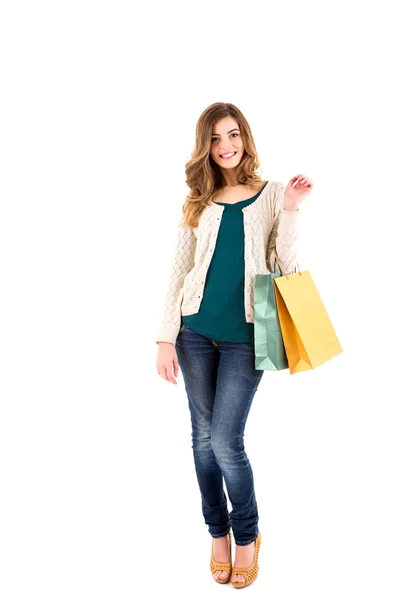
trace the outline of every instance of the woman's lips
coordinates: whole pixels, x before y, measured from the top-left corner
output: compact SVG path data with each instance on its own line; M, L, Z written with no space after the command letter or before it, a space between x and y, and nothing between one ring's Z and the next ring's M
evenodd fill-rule
M235 156L237 152L234 152L232 155L225 157L221 155L220 154L220 158L222 158L224 160L228 160L234 156Z

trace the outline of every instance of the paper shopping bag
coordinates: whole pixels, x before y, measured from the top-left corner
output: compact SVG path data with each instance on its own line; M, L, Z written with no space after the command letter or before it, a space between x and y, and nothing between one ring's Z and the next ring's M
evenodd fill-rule
M255 369L262 370L282 370L288 368L288 363L283 342L277 311L273 281L274 277L279 277L279 273L272 273L268 274L256 274L254 281L254 334L255 356Z
M274 286L277 308L283 340L291 374L315 368L343 352L328 314L309 271L303 271L274 278Z

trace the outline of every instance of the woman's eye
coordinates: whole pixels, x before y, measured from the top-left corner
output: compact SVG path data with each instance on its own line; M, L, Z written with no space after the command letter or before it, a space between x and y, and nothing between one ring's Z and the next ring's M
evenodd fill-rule
M238 136L240 134L236 133L234 133L230 135L234 136ZM214 142L214 140L219 139L214 137L213 137L211 141Z

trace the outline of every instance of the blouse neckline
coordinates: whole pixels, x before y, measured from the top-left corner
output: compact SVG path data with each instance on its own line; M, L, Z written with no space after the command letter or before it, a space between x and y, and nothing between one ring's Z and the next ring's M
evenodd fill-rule
M223 206L229 206L229 207L243 204L243 203L251 201L257 201L258 199L266 188L269 182L268 180L261 189L253 196L247 199L242 200L234 203L227 203L212 201L214 205L215 204Z

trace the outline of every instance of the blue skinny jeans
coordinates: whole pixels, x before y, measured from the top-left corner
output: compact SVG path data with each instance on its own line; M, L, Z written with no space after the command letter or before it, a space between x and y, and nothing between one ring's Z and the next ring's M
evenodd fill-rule
M200 491L204 520L212 537L216 538L225 536L232 527L236 545L247 545L256 539L258 534L258 510L255 493L253 473L243 442L245 425L254 396L264 371L254 369L255 356L253 342L230 342L220 341L201 335L182 323L175 346L188 400L192 426L192 446L196 473ZM223 487L223 478L232 508L228 513L227 500Z

